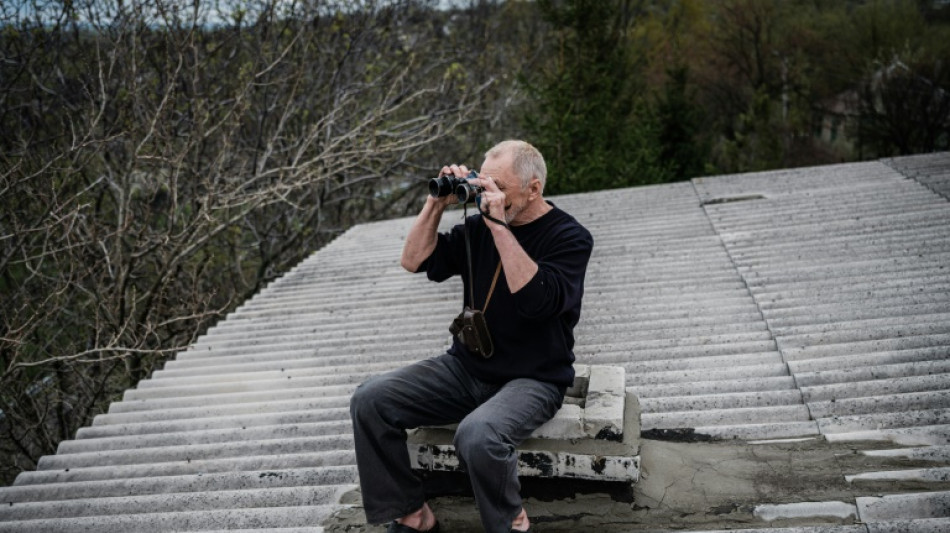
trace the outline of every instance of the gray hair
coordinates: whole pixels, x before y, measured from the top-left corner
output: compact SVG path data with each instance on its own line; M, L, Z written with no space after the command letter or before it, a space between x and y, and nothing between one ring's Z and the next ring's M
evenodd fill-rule
M496 158L508 153L512 154L512 165L514 173L521 179L523 189L529 185L532 179L537 178L540 182L542 193L546 180L546 166L543 156L533 145L521 140L507 140L499 143L487 151L485 155L486 158Z

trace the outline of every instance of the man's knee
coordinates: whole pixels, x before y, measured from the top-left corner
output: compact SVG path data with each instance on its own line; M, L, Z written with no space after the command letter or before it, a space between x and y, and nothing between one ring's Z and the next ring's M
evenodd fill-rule
M378 403L386 388L380 386L379 378L371 378L358 386L352 395L350 401L350 412L352 420L357 420L368 412L376 412Z
M454 446L461 459L470 465L485 460L504 458L508 454L504 440L498 433L497 429L488 420L466 418L459 424L454 437Z

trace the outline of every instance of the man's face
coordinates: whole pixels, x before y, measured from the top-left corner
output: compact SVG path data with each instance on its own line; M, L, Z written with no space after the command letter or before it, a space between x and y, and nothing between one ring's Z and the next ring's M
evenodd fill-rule
M525 208L529 199L530 189L523 188L521 180L514 172L512 166L512 156L508 154L503 154L497 157L486 158L480 170L480 175L493 178L500 191L505 194L505 222L511 224Z

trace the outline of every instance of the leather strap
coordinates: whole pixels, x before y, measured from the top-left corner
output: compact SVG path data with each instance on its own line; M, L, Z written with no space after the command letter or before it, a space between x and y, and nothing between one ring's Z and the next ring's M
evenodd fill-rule
M468 225L467 208L467 203L463 205L463 224L466 252L467 265L469 278L469 291L470 308L475 310L474 301L474 280L472 262L472 255L471 248ZM464 299L463 301L463 310L464 308Z
M483 314L487 313L487 309L497 282L501 269L501 261L499 258L499 262L496 268L492 282L488 293L486 299L482 312Z
M467 222L467 203L463 207L463 225L466 249L467 264L469 275L469 290L470 308L475 310L474 301L474 280L472 264L472 257L469 233ZM490 288L487 294L485 303L482 312L485 313L496 285L501 269L501 261L499 257L499 262L496 269Z

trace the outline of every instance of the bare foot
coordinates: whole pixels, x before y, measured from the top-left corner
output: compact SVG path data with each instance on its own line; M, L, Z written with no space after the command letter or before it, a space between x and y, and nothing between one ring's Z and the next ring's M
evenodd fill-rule
M530 528L530 522L526 512L523 508L520 513L515 518L512 523L511 529L515 531L528 531Z
M433 512L425 502L420 509L402 518L396 520L396 522L419 531L424 532L431 530L436 525L436 519Z

